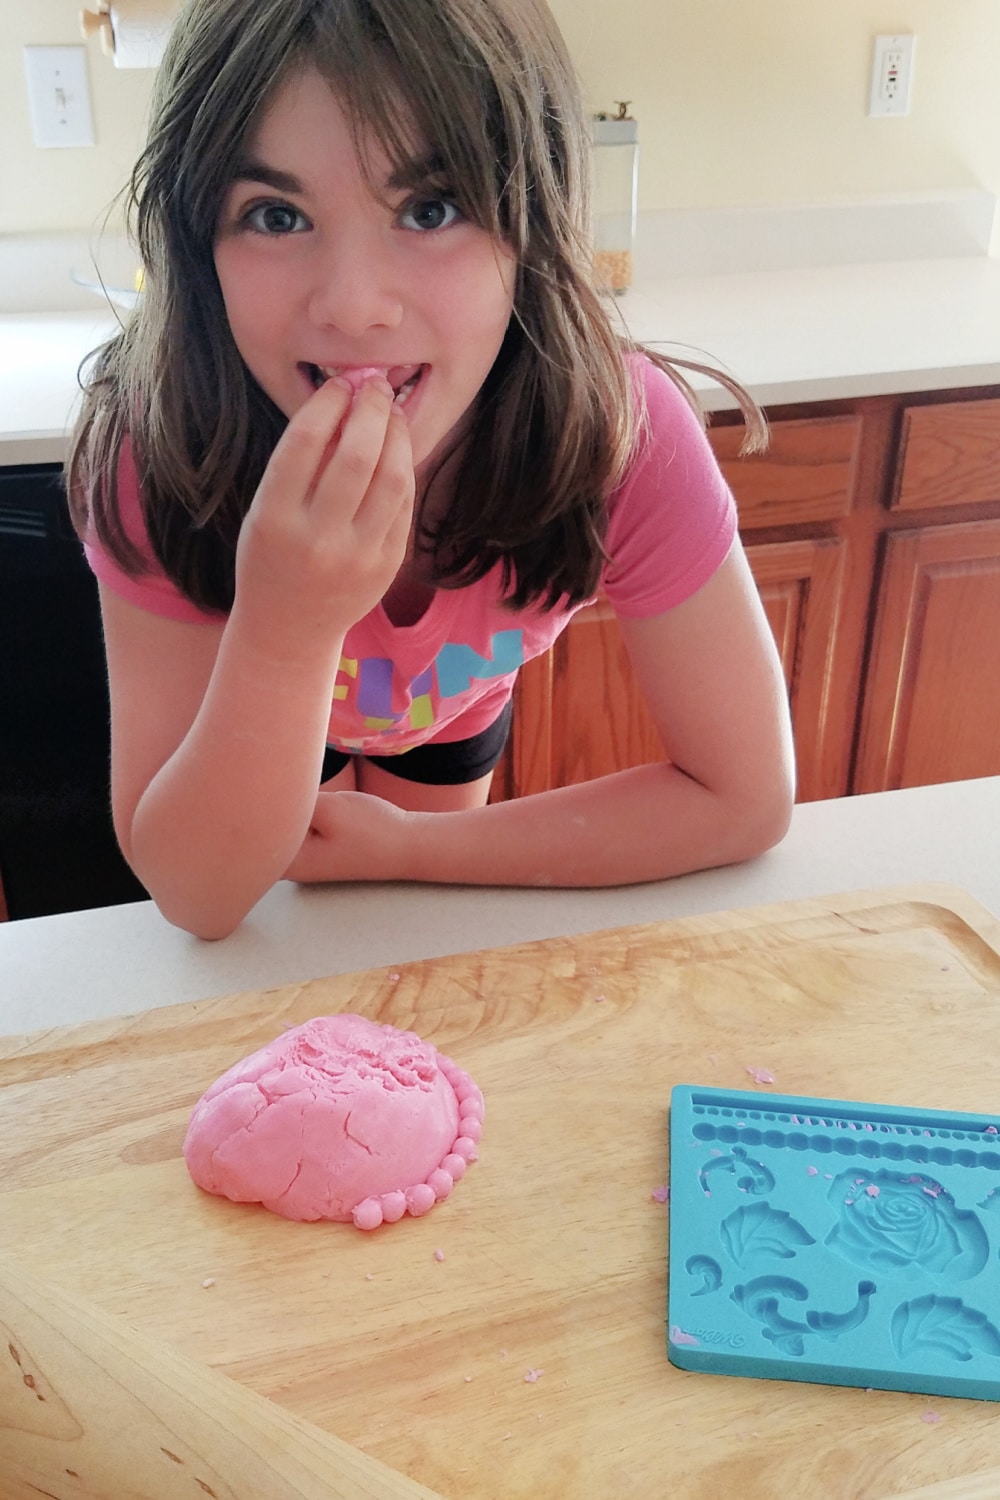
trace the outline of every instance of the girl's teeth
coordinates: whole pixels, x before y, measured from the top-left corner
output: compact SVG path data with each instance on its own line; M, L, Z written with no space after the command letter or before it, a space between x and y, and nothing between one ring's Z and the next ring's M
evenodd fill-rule
M395 395L393 404L401 406L406 402L409 396L415 387L420 377L421 371L419 370L400 386Z

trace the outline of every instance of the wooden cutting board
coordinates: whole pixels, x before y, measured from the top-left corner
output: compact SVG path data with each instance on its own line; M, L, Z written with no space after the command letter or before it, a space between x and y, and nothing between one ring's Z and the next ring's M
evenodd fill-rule
M767 1091L747 1070L768 1069L778 1092L1000 1114L1000 923L959 890L936 886L894 889L617 930L334 977L0 1041L0 1255L243 1384L450 1500L589 1500L815 1497L819 1500L882 1500L924 1487L959 1500L998 1461L994 1404L693 1374L672 1367L665 1351L667 1209L652 1196L668 1175L668 1097L675 1082ZM179 1155L190 1106L218 1073L289 1025L342 1009L416 1030L466 1067L485 1092L488 1113L479 1163L431 1215L366 1234L344 1225L300 1225L198 1193Z

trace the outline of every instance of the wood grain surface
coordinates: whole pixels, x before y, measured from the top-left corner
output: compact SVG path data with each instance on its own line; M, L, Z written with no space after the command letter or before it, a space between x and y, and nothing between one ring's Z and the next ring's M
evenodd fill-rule
M231 1380L134 1330L129 1324L0 1261L0 1325L6 1347L0 1369L0 1479L4 1500L60 1500L83 1496L95 1500L176 1500L196 1493L217 1500L440 1500L431 1491Z
M448 1500L625 1500L668 1494L675 1500L878 1500L985 1496L998 1473L995 1404L693 1374L668 1364L665 1339L667 1213L652 1193L667 1179L669 1091L676 1082L768 1092L746 1070L770 1069L778 1092L1000 1114L1000 922L952 887L912 887L641 926L328 978L0 1042L0 1255L199 1364L214 1368ZM201 1194L189 1180L179 1151L191 1105L221 1071L290 1024L345 1009L418 1031L471 1072L488 1103L480 1160L433 1213L366 1235L348 1225L301 1225ZM0 1455L16 1452L17 1434L0 1429Z

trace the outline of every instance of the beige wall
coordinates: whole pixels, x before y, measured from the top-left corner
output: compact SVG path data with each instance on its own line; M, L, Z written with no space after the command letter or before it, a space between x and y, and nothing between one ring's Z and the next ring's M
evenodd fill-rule
M642 145L641 207L650 208L762 204L981 186L1000 196L1000 90L994 74L1000 61L1000 3L996 0L551 0L585 81L590 105L604 109L621 96L632 98ZM874 120L867 118L872 36L893 31L914 32L916 40L912 113L906 118Z
M608 108L616 98L631 98L642 142L641 206L648 209L774 203L982 187L1000 196L1000 92L993 73L1000 58L1000 0L640 0L552 0L577 61L592 109ZM0 0L0 233L92 227L124 181L141 139L152 73L114 69L93 41L89 49L89 72L98 145L88 150L39 150L32 145L20 49L27 43L77 43L80 0ZM917 33L913 112L903 120L868 120L866 110L872 35L892 29Z
M104 216L106 209L123 184L141 143L153 74L144 70L116 70L94 41L88 45L88 68L96 143L92 148L39 149L33 145L24 78L23 47L29 44L71 45L83 42L78 19L84 0L0 0L0 233L93 227Z

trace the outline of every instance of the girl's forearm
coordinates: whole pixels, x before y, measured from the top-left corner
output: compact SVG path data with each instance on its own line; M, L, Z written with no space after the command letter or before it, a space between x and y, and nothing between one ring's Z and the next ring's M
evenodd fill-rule
M187 735L140 796L122 841L133 867L169 921L209 939L228 935L281 875L305 836L315 804L330 700L338 654L302 652L297 660L265 654L237 627L224 635L208 689Z
M776 773L774 787L723 794L706 788L672 765L653 763L591 781L469 811L423 815L410 822L406 846L412 879L453 883L577 887L617 886L659 879L748 859L776 843L787 829L793 794L784 777Z
M785 766L776 766L773 776L727 793L709 790L670 764L650 764L577 785L464 811L417 813L399 811L375 797L359 793L322 793L308 843L288 875L306 881L355 880L401 880L479 885L594 887L639 883L748 859L776 843L786 831L792 803L791 775Z

